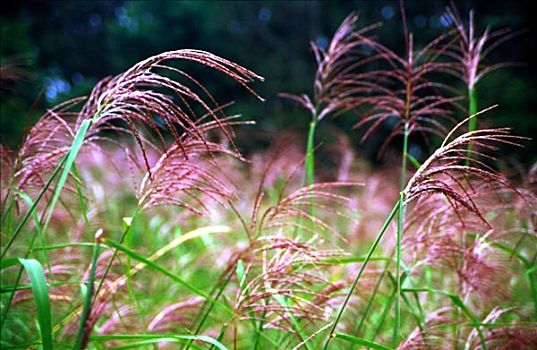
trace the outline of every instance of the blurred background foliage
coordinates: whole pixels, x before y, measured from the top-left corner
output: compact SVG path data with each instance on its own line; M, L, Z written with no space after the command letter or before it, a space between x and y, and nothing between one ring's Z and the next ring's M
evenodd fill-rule
M228 113L239 113L257 121L259 126L239 141L246 152L265 146L271 136L282 130L296 130L298 135L306 135L308 114L294 105L278 97L278 92L311 93L315 69L315 61L309 45L310 40L326 46L342 20L352 11L360 12L359 24L363 26L378 22L384 22L377 35L381 42L399 52L404 52L404 41L398 1L168 1L164 2L150 1L13 1L2 2L1 27L1 65L11 70L2 69L0 137L2 143L17 148L25 132L47 108L71 97L86 95L98 80L108 75L120 73L142 59L164 51L185 48L203 49L240 63L266 78L266 82L253 86L268 102L261 103L247 94L238 86L210 71L188 67L209 89L221 103L233 100L237 102ZM511 27L528 31L499 47L490 58L496 62L520 62L525 66L502 69L491 74L477 85L480 109L496 103L501 107L488 113L485 119L494 126L512 126L516 133L528 136L537 135L536 102L537 98L534 36L535 20L530 21L532 3L528 1L475 0L455 2L464 20L470 8L476 10L476 21L480 34L488 24L493 28ZM417 45L423 45L451 25L445 16L446 1L415 0L404 2L410 28L414 32ZM359 153L376 162L376 150L384 137L382 133L359 147L358 133L350 130L358 117L350 114L321 122L320 140L338 130L350 136ZM535 142L529 141L524 150L510 151L507 155L510 160L528 165L536 160ZM411 150L417 158L426 152L416 139Z

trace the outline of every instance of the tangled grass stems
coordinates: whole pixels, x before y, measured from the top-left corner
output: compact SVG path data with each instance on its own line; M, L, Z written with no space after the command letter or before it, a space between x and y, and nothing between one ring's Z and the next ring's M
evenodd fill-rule
M375 250L395 215L400 209L398 201L392 209L386 220L383 225L369 249L364 261L362 264L358 273L354 279L350 288L346 295L345 299L337 314L334 322L330 329L328 336L325 341L323 346L323 350L327 350L331 340L334 336L335 330L355 289L363 273Z

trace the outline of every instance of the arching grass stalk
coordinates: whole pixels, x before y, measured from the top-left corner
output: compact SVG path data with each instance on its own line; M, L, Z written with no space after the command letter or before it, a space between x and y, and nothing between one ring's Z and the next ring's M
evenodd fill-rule
M322 350L327 350L331 340L334 336L336 328L351 297L368 263L371 259L372 255L379 243L396 213L399 209L400 202L398 201L394 206L388 217L384 223L375 240L371 246L361 267L351 286L331 328Z

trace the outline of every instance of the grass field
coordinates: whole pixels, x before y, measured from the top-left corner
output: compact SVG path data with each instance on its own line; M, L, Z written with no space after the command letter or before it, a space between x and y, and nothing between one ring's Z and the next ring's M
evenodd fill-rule
M202 82L189 75L188 66L201 65L215 75L224 75L262 103L254 88L263 78L239 64L201 50L177 50L150 57L125 72L99 81L89 96L64 102L44 114L16 150L1 147L1 344L3 349L37 348L112 349L142 348L225 349L537 349L537 272L536 197L537 167L514 171L495 157L499 150L527 145L531 140L516 136L516 129L487 127L487 113L497 106L479 106L476 93L480 77L503 65L484 59L495 46L517 34L510 31L473 32L473 17L463 19L451 8L453 28L430 43L417 45L412 34L405 31L407 51L400 54L383 45L374 34L377 25L360 24L355 13L346 18L326 49L312 45L319 67L313 80L313 95L282 93L311 116L308 135L298 135L283 129L270 136L269 148L241 154L241 141L257 127L242 116L226 114L228 105L217 103ZM332 145L318 143L319 124L342 113L356 118L356 127L364 132L364 141L388 124L391 132L377 152L391 159L384 168L373 168L351 147L345 135L335 135ZM417 160L408 146L415 139L427 139L430 152ZM402 147L394 154L393 142Z

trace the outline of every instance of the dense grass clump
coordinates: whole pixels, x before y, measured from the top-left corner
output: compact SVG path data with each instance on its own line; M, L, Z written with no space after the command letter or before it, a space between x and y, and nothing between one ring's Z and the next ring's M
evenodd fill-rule
M318 65L312 95L281 94L303 106L312 117L305 149L297 136L282 130L268 149L246 157L241 154L236 128L255 128L239 116L226 115L227 104L219 104L202 83L188 73L188 64L201 64L230 78L262 101L251 86L262 77L236 63L201 50L178 50L150 57L121 74L100 80L89 96L67 101L47 111L30 131L17 151L1 146L1 348L68 348L299 349L537 349L537 237L535 228L536 166L517 179L498 171L497 149L520 146L529 140L512 134L509 128L489 128L484 119L491 107L478 111L476 84L483 75L504 65L483 60L493 48L516 32L500 31L475 35L473 13L467 27L455 8L451 9L453 28L420 48L405 24L406 52L399 54L376 40L375 25L358 28L358 14L351 14L339 27L327 49L312 45ZM356 156L343 135L331 151L334 157L332 169L315 162L317 124L325 118L337 116L356 119L355 127L363 130L363 141L388 124L392 129L379 150L380 157L394 141L403 143L397 162L386 169L371 170ZM410 153L409 144L415 137L427 141L430 154L418 160ZM446 82L458 78L466 87L464 92Z

